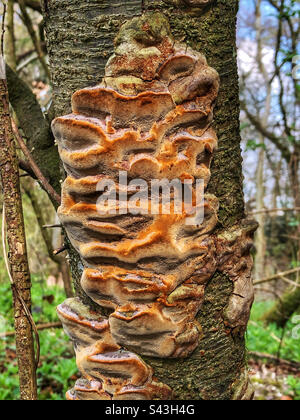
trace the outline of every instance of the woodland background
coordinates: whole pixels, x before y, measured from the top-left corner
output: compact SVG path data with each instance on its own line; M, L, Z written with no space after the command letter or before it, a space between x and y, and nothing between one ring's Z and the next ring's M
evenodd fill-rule
M300 22L300 4L293 0L241 0L238 21L238 55L240 78L242 148L244 161L244 188L247 211L261 223L256 236L253 254L255 261L254 277L256 296L247 335L247 344L249 351L249 363L256 392L256 399L300 399L300 185L299 172L300 150L299 126L300 90L300 51L299 44ZM64 400L64 394L77 377L77 370L71 345L57 322L55 307L72 293L67 259L64 252L55 257L52 252L62 246L61 228L44 226L59 224L53 207L48 197L36 181L28 175L24 165L21 180L27 239L33 287L33 316L36 324L48 327L40 331L41 355L38 373L39 399ZM37 98L45 115L51 111L51 89L42 20L38 0L20 1L9 1L6 20L5 47L7 62L27 84ZM0 245L0 400L18 399L18 380L15 347L13 333L13 322L11 290ZM0 194L0 208L3 200ZM22 161L22 153L17 151Z

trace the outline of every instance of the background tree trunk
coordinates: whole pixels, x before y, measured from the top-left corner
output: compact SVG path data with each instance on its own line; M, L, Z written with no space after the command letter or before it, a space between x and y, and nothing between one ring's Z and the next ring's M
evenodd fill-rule
M263 320L269 323L275 323L279 327L284 327L288 321L292 316L300 307L300 286L294 292L289 290L283 295L281 299L277 301L267 313L263 316Z
M266 216L263 212L257 216L257 220L260 226L257 231L255 241L256 254L255 259L255 278L258 279L264 278L265 273L266 253L266 248L267 246L265 234L265 226ZM256 208L258 211L265 209L264 200L265 191L264 184L264 171L265 155L265 151L262 147L259 154L259 159L257 168L256 179L256 185L257 189L256 194ZM260 135L260 139L263 144L264 138Z
M267 70L263 61L262 41L263 27L261 19L261 0L258 0L256 6L256 18L255 25L256 33L257 51L256 56L257 64L265 83L267 87L267 95L265 100L265 104L261 122L264 127L267 127L270 114L272 91L272 83L269 82L269 78ZM257 216L257 220L259 224L259 227L256 234L255 243L256 248L255 267L255 278L260 279L264 278L265 274L266 252L267 246L265 234L265 229L266 215L262 213ZM265 191L264 177L265 167L265 159L266 155L265 148L265 137L259 132L259 142L262 146L259 154L259 158L256 175L256 208L258 211L264 209L265 205L264 201Z
M8 65L15 71L17 66L16 59L15 43L14 20L14 1L12 0L8 0L7 5L7 28L5 38L5 58Z
M7 267L12 289L14 313L14 321L16 336L16 348L18 363L21 400L37 400L36 367L32 329L30 320L31 300L31 282L27 254L26 242L21 195L20 191L19 174L15 146L11 124L6 80L0 74L0 169L3 193L4 213L6 224L6 234L9 253Z
M243 198L239 122L239 91L236 58L236 16L238 8L238 0L216 0L212 6L205 9L192 9L187 6L175 6L173 1L144 0L112 0L108 2L97 0L86 1L70 0L43 0L43 10L46 27L47 41L54 92L55 116L62 115L70 112L70 96L78 89L97 84L102 79L106 62L113 51L113 40L121 25L129 19L147 10L159 10L169 18L172 32L176 39L185 41L193 48L205 54L209 64L219 72L221 79L221 87L216 107L214 124L219 140L219 149L214 160L209 191L217 196L220 201L219 223L221 229L227 229L239 223L244 217L244 202ZM197 350L186 360L176 360L144 358L154 369L157 377L172 388L177 399L238 399L251 397L245 367L245 342L243 336L231 334L224 321L224 314L233 291L233 283L226 275L217 273L206 288L204 304L197 318L203 329L203 337ZM79 282L82 270L82 265L76 253L70 250L71 264L77 292L84 301L95 307L82 291Z

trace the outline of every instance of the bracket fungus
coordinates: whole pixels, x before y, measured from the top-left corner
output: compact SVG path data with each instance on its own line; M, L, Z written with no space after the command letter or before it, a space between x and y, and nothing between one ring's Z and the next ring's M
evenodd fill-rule
M70 400L91 399L166 399L172 397L172 389L155 378L155 372L141 357L176 358L188 357L197 347L203 333L196 319L204 298L206 285L218 269L227 274L235 284L236 295L233 295L226 313L226 324L237 332L245 328L253 296L249 269L251 265L250 248L253 225L246 224L222 235L216 233L218 201L215 196L206 193L202 204L204 219L201 225L187 225L188 212L177 214L173 205L168 215L131 212L130 199L125 200L128 212L112 212L109 202L104 212L99 213L97 206L98 186L103 180L113 182L119 195L125 192L131 194L130 189L118 182L119 171L126 171L129 179L142 179L147 186L153 178L191 180L193 195L196 180L201 179L206 189L210 179L210 164L217 146L217 137L212 125L214 103L218 95L219 79L217 72L208 66L204 55L172 40L168 22L162 14L152 13L134 19L123 26L116 40L115 54L107 62L105 77L100 85L80 90L72 98L72 114L54 119L52 127L67 175L63 188L59 215L73 245L80 255L85 266L81 282L83 290L99 307L99 313L93 312L77 298L68 300L57 308L66 332L74 343L78 367L83 377L67 395ZM101 308L108 308L110 315L102 316Z

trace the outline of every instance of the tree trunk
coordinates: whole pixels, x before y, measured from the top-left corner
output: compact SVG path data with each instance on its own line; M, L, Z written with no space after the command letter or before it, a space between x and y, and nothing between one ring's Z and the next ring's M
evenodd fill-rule
M5 39L5 58L8 65L15 71L17 66L16 59L15 42L14 19L14 1L12 0L8 0L7 5L7 29Z
M267 127L270 114L272 91L272 85L269 81L269 75L263 62L262 39L263 26L261 16L261 0L258 0L256 6L256 20L255 25L256 33L257 51L256 58L258 67L264 79L267 88L267 92L264 110L261 123L265 127ZM256 279L264 278L265 274L266 248L265 225L266 215L262 213L258 215L257 220L259 224L255 239L256 252L255 263L255 275ZM265 206L264 199L265 192L264 177L265 153L264 147L260 148L256 177L256 207L258 211L263 210ZM260 133L259 136L260 144L265 145L265 137Z
M252 283L250 277L252 263L249 253L251 237L257 225L243 221L244 213L239 124L239 94L236 57L236 15L238 7L238 0L218 0L204 9L201 2L193 2L194 6L189 6L189 2L129 0L125 2L115 1L105 2L98 0L87 1L69 0L44 0L43 6L54 94L55 114L59 116L71 112L71 96L76 90L99 83L105 74L105 66L114 49L114 39L122 24L146 11L160 11L168 18L175 39L186 42L190 47L205 54L209 65L218 71L221 80L220 89L214 113L214 125L219 141L219 148L214 158L208 192L217 196L220 204L218 229L214 229L210 239L214 240L217 248L218 268L204 286L205 291L196 321L201 338L195 351L184 359L143 356L143 363L151 366L158 381L171 389L173 399L248 399L252 397L245 360L246 356L244 334L253 297ZM70 257L77 293L83 303L103 316L108 314L84 294L81 285L82 265L75 251L71 249ZM81 303L71 310L80 312Z
M19 173L15 148L10 118L8 97L6 79L5 81L0 74L0 163L3 197L6 225L6 233L9 252L9 271L12 288L14 312L14 319L16 335L16 347L18 362L21 400L37 400L37 395L36 370L34 354L34 347L31 323L27 313L31 308L31 283L27 255L23 215L22 204L19 181Z
M300 208L300 191L299 168L299 162L300 160L299 155L299 151L295 151L292 155L291 157L290 168L289 167L290 174L290 178L292 182L292 191L294 200L294 204L296 208ZM298 211L296 214L296 218L298 222L298 224L296 232L296 236L300 237L300 214ZM300 239L299 239L298 244L297 259L298 265L300 262Z
M265 277L266 246L265 227L266 214L262 213L257 216L257 220L259 224L259 227L256 234L255 241L256 254L255 259L255 277L257 280ZM265 191L264 184L264 172L265 154L265 150L261 149L259 153L259 160L257 168L256 181L256 210L262 210L265 208L264 201L264 195ZM261 135L261 142L265 142Z
M284 327L292 315L299 309L300 305L300 288L295 289L297 290L291 291L287 291L279 301L275 303L269 311L264 315L263 320L269 323L276 323L280 327ZM300 197L299 174L299 161L296 153L292 158L290 169L290 178L292 182L292 189L294 200L295 206L298 208L300 205ZM298 224L295 235L296 238L300 238L300 217L299 213L296 213L296 217L298 221ZM296 258L299 265L300 259L300 241L295 240L296 244L297 254Z
M18 0L18 4L22 15L22 19L24 24L25 25L30 36L32 42L37 54L38 58L47 78L50 79L50 75L49 70L41 45L40 40L39 40L30 17L27 11L26 3L25 0Z
M288 321L292 316L300 307L300 289L299 287L294 291L290 291L286 292L278 302L264 315L263 320L269 323L275 323L279 327L284 327Z

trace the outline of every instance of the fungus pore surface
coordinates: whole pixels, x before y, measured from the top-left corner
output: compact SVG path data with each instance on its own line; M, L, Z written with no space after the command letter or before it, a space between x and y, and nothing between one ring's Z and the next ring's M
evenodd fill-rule
M75 92L72 99L72 114L54 119L52 127L67 175L63 188L59 216L75 249L79 252L85 267L81 281L82 289L99 307L99 312L94 312L77 298L68 300L58 307L58 313L66 332L74 343L78 367L83 377L67 395L69 400L152 399L172 399L172 390L156 378L152 368L143 361L142 356L162 358L186 358L199 346L202 332L196 318L204 298L206 284L218 270L227 274L234 283L234 292L224 315L224 323L236 333L244 334L253 298L250 249L255 226L248 220L228 231L215 233L218 220L218 199L210 194L205 194L201 204L177 214L172 194L169 214L165 215L160 206L157 214L144 211L142 202L138 211L132 202L133 188L119 183L120 171L127 174L128 180L141 179L146 189L153 179L190 181L193 203L197 180L202 180L205 190L210 179L210 164L217 146L217 137L212 125L214 103L218 95L219 79L217 72L208 65L203 55L172 39L168 22L161 14L150 12L123 25L115 41L115 53L108 61L104 78L100 85ZM119 207L115 213L109 201L100 213L98 203L100 182L113 185L119 198ZM201 205L204 217L202 224L188 224L187 220L198 210ZM209 1L184 1L189 4L200 5ZM107 308L110 316L103 316L100 308Z

